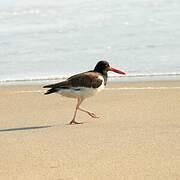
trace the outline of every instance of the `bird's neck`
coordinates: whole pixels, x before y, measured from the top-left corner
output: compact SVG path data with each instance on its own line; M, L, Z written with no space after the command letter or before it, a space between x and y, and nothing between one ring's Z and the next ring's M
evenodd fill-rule
M107 71L103 71L95 70L94 71L99 73L103 76L104 80L104 85L106 85L108 76Z
M98 72L99 73L103 76L104 80L104 85L106 85L107 81L108 75L106 70L103 70L97 66L94 68L94 72Z

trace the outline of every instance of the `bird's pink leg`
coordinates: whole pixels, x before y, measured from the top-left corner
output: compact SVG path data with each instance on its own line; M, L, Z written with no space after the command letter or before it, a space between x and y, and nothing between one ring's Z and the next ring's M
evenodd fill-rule
M75 120L77 112L77 110L78 110L81 103L82 103L83 99L79 99L79 97L77 103L76 107L72 121L70 121L69 125L76 124L83 124L80 122L76 122Z
M98 118L100 117L96 116L96 114L92 112L90 112L86 110L79 107L78 106L78 110L82 111L86 113L92 117L93 118Z

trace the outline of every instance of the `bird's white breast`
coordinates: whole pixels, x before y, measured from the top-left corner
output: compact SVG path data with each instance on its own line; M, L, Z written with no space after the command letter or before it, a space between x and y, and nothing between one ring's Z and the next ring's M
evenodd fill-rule
M104 87L104 78L101 76L97 77L102 80L102 84L97 88L93 88L81 87L72 87L68 89L61 89L57 92L59 93L63 96L69 97L72 98L86 98L94 95L98 92L104 89L105 85Z
M98 89L98 92L104 89L105 85L104 84L104 78L102 76L98 76L98 79L102 80L102 82L101 86L100 86L96 89Z

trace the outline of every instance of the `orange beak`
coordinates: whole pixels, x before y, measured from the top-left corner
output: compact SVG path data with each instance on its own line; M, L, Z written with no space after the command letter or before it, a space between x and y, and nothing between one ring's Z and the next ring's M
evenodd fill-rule
M126 73L124 72L111 67L110 68L109 66L108 71L111 71L119 74L126 75Z

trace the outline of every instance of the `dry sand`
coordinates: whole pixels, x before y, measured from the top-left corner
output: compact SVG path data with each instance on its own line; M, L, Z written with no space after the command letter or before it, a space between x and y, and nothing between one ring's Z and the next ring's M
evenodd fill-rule
M56 94L44 96L40 86L0 86L0 179L5 180L73 180L141 180L173 180L180 179L180 81L175 82L163 82L119 83L109 84L107 89L93 97L86 100L81 106L97 113L101 117L98 119L93 119L82 112L79 112L77 117L79 121L86 122L81 125L67 125L72 117L76 102L75 100L69 99Z

